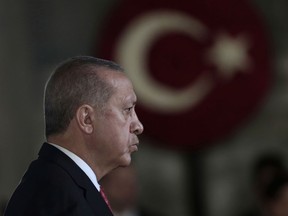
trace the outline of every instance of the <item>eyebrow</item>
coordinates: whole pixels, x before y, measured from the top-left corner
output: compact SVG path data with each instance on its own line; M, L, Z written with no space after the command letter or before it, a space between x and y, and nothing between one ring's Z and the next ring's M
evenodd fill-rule
M137 96L135 95L131 95L133 96L128 97L128 101L131 102L132 102L133 105L135 105L137 101Z

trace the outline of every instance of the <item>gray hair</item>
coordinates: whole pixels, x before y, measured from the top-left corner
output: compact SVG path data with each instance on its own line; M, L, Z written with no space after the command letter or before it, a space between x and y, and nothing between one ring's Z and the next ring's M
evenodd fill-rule
M57 67L48 80L45 87L44 100L45 131L46 137L64 132L67 128L74 116L78 108L83 104L88 104L102 110L106 103L113 93L113 88L104 78L100 76L101 70L98 69L105 68L117 71L123 72L123 69L119 65L114 62L88 56L77 56L79 57L74 57L67 60L62 63Z

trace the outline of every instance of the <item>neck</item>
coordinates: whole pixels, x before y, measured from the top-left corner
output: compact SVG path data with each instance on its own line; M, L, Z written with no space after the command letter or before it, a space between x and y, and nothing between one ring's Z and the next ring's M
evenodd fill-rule
M108 173L115 168L111 167L110 167L105 164L105 160L102 161L101 156L102 155L95 156L95 151L92 150L88 148L84 139L80 139L81 136L70 136L66 134L68 133L62 133L64 134L59 134L50 136L47 138L47 142L55 144L60 146L74 153L75 154L88 164L88 165L93 171L96 176L97 180L99 181Z

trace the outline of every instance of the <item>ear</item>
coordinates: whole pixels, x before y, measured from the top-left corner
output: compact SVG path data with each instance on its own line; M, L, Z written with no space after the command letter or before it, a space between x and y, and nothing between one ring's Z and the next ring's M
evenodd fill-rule
M91 107L91 106L86 104L79 107L76 113L76 119L79 126L82 131L83 132L87 134L91 134L92 133L94 129L93 122L95 119L94 115L95 113L93 107Z

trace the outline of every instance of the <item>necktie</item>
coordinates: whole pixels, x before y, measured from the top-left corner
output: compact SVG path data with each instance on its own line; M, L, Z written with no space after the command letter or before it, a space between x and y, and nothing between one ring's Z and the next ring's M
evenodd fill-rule
M112 213L112 210L108 200L104 192L103 186L102 188L100 185L100 192L102 197L108 206Z

